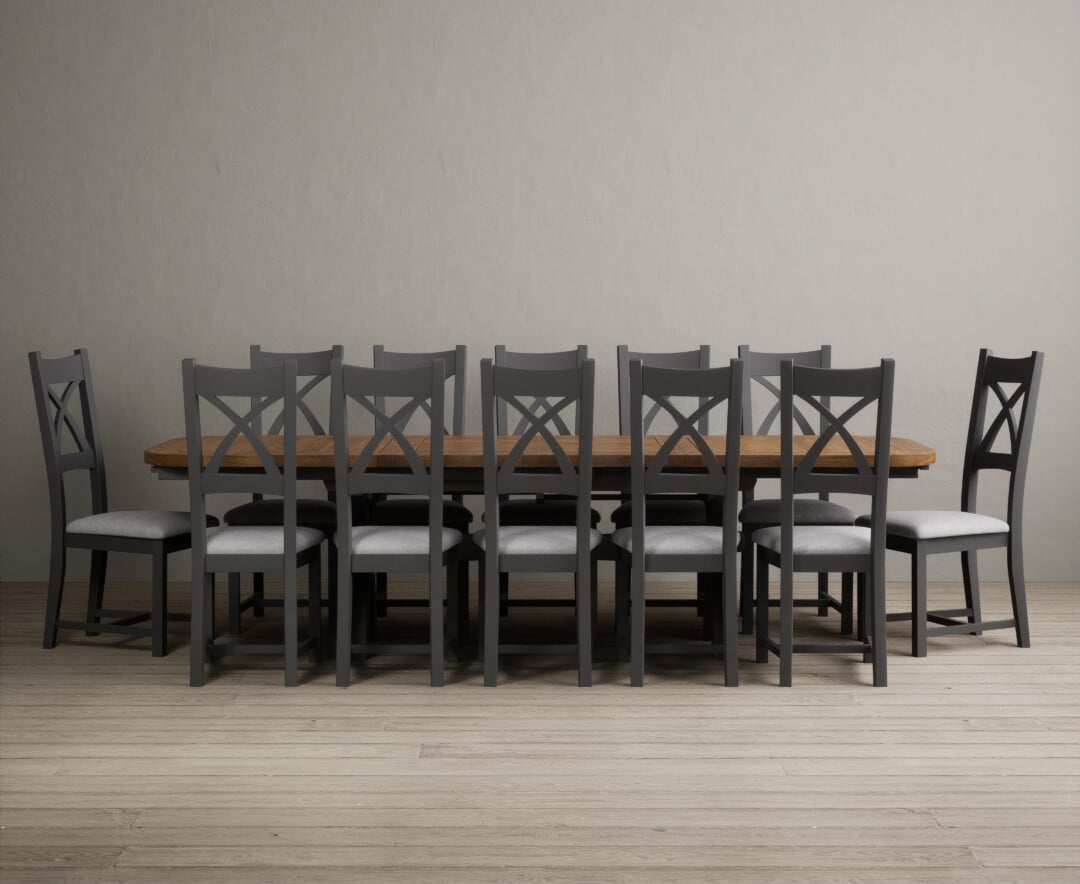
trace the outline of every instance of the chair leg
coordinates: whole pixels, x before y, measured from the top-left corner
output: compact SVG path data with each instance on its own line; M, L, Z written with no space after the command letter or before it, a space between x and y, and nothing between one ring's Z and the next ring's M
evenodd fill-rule
M354 633L355 643L352 658L361 665L365 665L368 658L367 645L374 638L373 625L377 619L378 606L377 581L375 574L360 574L358 578L357 585L358 589L354 598Z
M457 592L460 597L458 607L458 641L462 643L469 633L470 614L469 608L470 602L469 588L470 578L470 567L468 559L463 559L458 562L456 567L457 573L456 582ZM460 646L457 653L460 659Z
M615 639L616 643L616 662L621 663L629 662L629 602L630 584L629 568L620 559L615 562L615 609L616 631Z
M206 609L208 601L209 583L209 575L202 573L202 561L193 563L190 628L190 640L189 683L192 688L204 685L205 675L206 649L207 638L206 633Z
M460 620L461 595L458 587L459 583L459 569L457 560L451 559L446 568L447 581L446 586L446 629L447 637L445 646L446 665L456 666L459 662Z
M485 635L486 589L484 556L478 562L478 603L477 626L477 646L478 658L483 665L485 658L484 641Z
M575 586L578 654L578 687L590 687L592 683L592 647L595 624L593 610L594 586L590 579L595 566L591 554L587 557L579 557L578 569L575 575Z
M151 631L152 657L163 657L167 652L167 556L162 546L157 546L152 555L151 619Z
M309 634L313 641L309 659L312 666L317 666L321 660L321 621L322 617L321 592L321 559L320 555L315 555L308 566L308 616Z
M241 593L241 575L237 572L229 572L228 577L228 610L229 634L238 635L241 631L240 597Z
M883 569L875 568L870 575L871 587L872 645L873 683L875 687L887 687L887 632L885 594L885 582Z
M828 604L829 588L829 574L824 572L818 574L818 599L817 616L822 617L828 616L829 610Z
M912 578L912 657L925 657L927 653L927 556L923 544L917 544L911 555Z
M705 639L711 643L715 657L720 658L723 650L724 622L723 589L723 579L722 574L707 574L705 583L708 589L706 609L706 619L709 625L708 634Z
M286 687L295 687L298 682L298 623L297 600L297 569L295 561L285 563L283 608L284 614L285 681Z
M780 659L780 685L788 687L792 686L793 652L793 617L794 609L793 586L793 574L790 562L781 563L779 635Z
M969 622L977 624L982 622L980 592L976 550L961 551L961 562L964 586L965 600L965 605L969 610ZM976 635L982 635L982 629L974 629L971 634Z
M868 604L866 594L866 576L864 572L860 572L857 577L857 582L856 601L857 605L856 624L857 629L856 634L858 641L865 642L867 638L867 612ZM864 662L870 662L868 658L864 658Z
M445 628L443 566L440 558L431 555L429 573L429 639L430 661L430 681L432 687L442 687L444 683L444 632Z
M43 642L43 648L50 649L55 647L57 640L58 622L65 579L66 565L66 550L62 537L58 538L54 537L51 545L50 568L50 577L46 608Z
M757 557L756 570L757 591L756 596L756 663L768 663L768 648L766 643L769 632L769 566L764 550L759 549Z
M348 555L339 550L339 562L338 571L340 579L348 575L348 581L343 583L337 597L335 664L336 685L340 688L349 686L352 657L354 581L348 566Z
M592 645L595 646L598 641L598 563L595 557L592 557L590 567L590 617L591 639Z
M740 568L740 606L741 620L740 633L747 635L753 634L754 628L754 563L753 544L745 532L742 539L742 544Z
M841 635L851 635L853 631L854 578L852 572L843 572L841 576Z
M630 587L631 591L630 610L631 679L631 686L642 686L644 678L645 636L645 577L644 568L640 555L633 559L630 569Z
M734 582L735 570L733 564L728 570L727 576L721 574L720 583L723 629L725 686L730 687L737 687L739 683L738 666L738 625L736 596Z
M388 614L388 578L386 573L379 573L375 579L377 602L375 609L375 617L386 617Z
M265 612L264 597L264 575L261 573L256 573L252 575L254 604L253 609L254 616L259 617L263 617Z
M504 617L508 616L509 602L509 575L506 573L501 573L499 579L499 613L500 617Z
M1027 607L1022 545L1020 536L1014 527L1010 535L1007 551L1007 568L1010 585L1010 592L1018 647L1030 648L1030 637Z
M338 580L338 555L335 543L332 539L328 537L327 548L327 575L328 625L331 635L335 633L336 624Z
M93 550L91 554L91 564L89 582L87 610L87 625L85 633L88 637L100 634L88 624L100 623L100 611L102 607L107 560L107 552L103 550Z
M483 620L483 649L484 683L487 687L497 686L498 676L499 626L500 610L500 585L502 576L498 570L497 562L492 556L492 560L484 566L484 595L482 616Z

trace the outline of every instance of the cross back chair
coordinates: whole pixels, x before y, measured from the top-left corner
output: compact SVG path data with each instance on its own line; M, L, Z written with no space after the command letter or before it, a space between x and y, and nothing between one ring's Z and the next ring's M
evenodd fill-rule
M737 611L735 601L736 556L739 540L736 517L739 484L741 407L743 362L734 359L724 368L679 369L650 366L637 359L629 367L632 507L632 525L617 530L612 538L617 554L616 618L620 649L629 601L631 664L631 685L643 685L645 653L684 653L691 649L724 657L725 684L738 685ZM689 572L708 576L704 583L707 613L711 616L710 643L696 648L685 645L645 645L645 574L649 572ZM648 496L660 494L703 495L724 501L722 525L703 524L689 525L651 524ZM660 441L659 450L645 463L646 418L660 409L674 420L675 429ZM702 432L706 416L727 405L725 459L722 465ZM687 449L704 463L704 470L686 470ZM675 397L695 399L697 405L690 411L679 407Z
M286 361L296 362L298 385L296 405L301 420L297 423L313 435L327 435L327 429L311 404L312 397L328 394L331 360L343 357L343 345L334 345L330 350L292 353L270 351L253 344L250 348L250 367L254 369L282 367ZM229 574L229 631L234 635L240 633L240 619L243 611L251 608L256 617L262 617L266 607L280 607L281 600L265 598L263 573L254 573L252 579L253 588L251 596L242 600L239 574ZM282 500L254 493L252 500L228 510L222 518L230 526L262 526L283 524ZM297 525L318 529L331 536L335 525L336 511L333 501L318 498L298 498L297 503ZM264 416L260 409L253 417L253 431L259 435L280 435L284 427L284 408ZM336 575L336 558L331 540L328 557L328 595L332 623L337 584Z
M297 362L288 359L281 366L241 369L197 365L192 358L182 363L190 495L194 525L192 540L192 591L190 685L204 684L206 663L231 654L284 654L286 686L298 684L298 654L308 652L313 665L319 661L321 605L320 594L320 547L324 537L322 530L297 524L296 473ZM214 573L283 572L284 640L279 644L215 643L213 581ZM232 525L206 530L202 525L208 496L223 493L248 493L281 497L281 525ZM282 408L280 465L260 434L262 414L278 406ZM202 409L204 405L225 418L229 430L209 451L203 450ZM297 570L303 566L308 570L308 637L301 643L298 636ZM250 448L259 458L260 469L229 472L229 452L234 443Z
M188 548L191 543L191 516L185 512L141 511L109 511L105 467L87 349L78 349L70 356L44 359L39 351L28 353L50 494L50 572L43 640L43 648L55 648L59 628L83 630L88 637L103 633L150 637L153 657L167 653L167 558L170 553ZM102 608L108 552L138 553L150 556L152 563L151 608L149 612ZM91 550L86 621L59 620L66 573L66 554L69 547ZM68 521L65 477L73 471L87 471L90 485L91 514Z
M791 686L793 653L862 653L864 661L873 663L873 685L886 686L884 571L886 498L889 473L894 362L884 358L878 367L858 369L823 369L795 366L791 360L781 362L781 524L756 530L753 540L757 547L757 661L766 662L770 651L780 658L780 685ZM859 641L793 644L793 573L827 571L859 573ZM800 525L795 523L795 495L807 493L848 493L870 497L872 510L869 527L850 525ZM824 422L820 433L796 459L794 440L797 407L819 412ZM848 425L868 407L876 407L873 460L865 455ZM769 636L769 565L780 568L779 641ZM821 463L827 444L836 439L844 443L842 451L851 455L855 463L855 472L838 472ZM833 399L855 400L837 415Z
M927 655L927 638L931 635L966 634L980 635L987 630L1013 628L1019 647L1030 647L1023 560L1022 527L1024 489L1044 354L1034 350L1029 357L1010 359L995 356L986 348L979 355L964 458L960 511L901 511L888 513L886 548L911 555L912 611L888 614L888 620L912 620L912 654L919 657ZM986 622L982 616L976 555L979 549L1006 548L1013 618ZM927 561L928 555L960 552L965 596L964 608L927 611ZM1009 477L1006 521L977 513L978 479L985 470L1003 470ZM998 409L993 420L987 421L988 406ZM859 524L867 524L867 517L860 517Z
M585 358L579 366L562 369L540 369L497 366L487 358L481 364L486 524L474 537L481 550L481 651L486 686L497 685L499 653L577 653L579 686L591 686L595 550L602 539L593 525L591 508L594 362ZM571 645L529 645L499 644L499 575L513 571L570 572L575 574L576 643ZM499 497L513 495L557 495L573 504L575 517L572 525L544 523L503 525ZM497 433L500 403L522 415L512 444L500 451ZM549 449L558 464L555 471L539 472L528 468L526 454L533 445ZM565 434L553 431L552 426L566 425L563 416L571 408L577 413L577 455L565 448ZM530 404L541 400L547 404L539 407Z
M796 366L826 369L831 368L831 345L823 345L818 350L784 353L759 352L741 344L738 357L746 363L743 393L743 434L767 435L773 432L781 417L781 392L779 386L781 363L790 361ZM796 498L794 516L796 524L853 525L855 520L855 512L830 500L826 492L814 498ZM853 628L852 617L853 578L851 574L842 575L841 600L830 595L828 573L818 575L818 599L797 599L796 606L816 606L818 615L824 617L831 608L841 612L841 633L850 634ZM739 514L744 533L749 539L761 528L780 524L780 499L754 499L753 483L743 489L744 505ZM752 541L743 544L741 567L741 593L742 633L753 633L754 554ZM801 434L814 435L824 430L826 418L794 402L792 416ZM769 407L756 420L753 406L755 395L768 397ZM829 404L827 395L820 403L827 409Z
M455 579L456 551L464 536L461 531L443 526L443 476L445 363L435 358L427 365L402 369L360 368L335 361L332 371L333 423L339 571L343 574L370 574L394 572L427 572L429 585L429 640L427 644L375 644L368 641L366 632L373 582L359 583L360 629L353 631L353 593L343 591L338 595L336 677L338 686L348 686L354 654L362 660L374 653L429 655L431 686L441 686L444 681L444 598L450 600L446 620L450 632L449 643L456 655L459 591ZM355 495L422 495L429 509L424 525L353 525L350 502ZM355 459L349 454L349 410L363 411L374 419L374 432ZM427 466L414 438L405 434L403 427L413 412L429 415ZM405 458L409 468L390 472L378 471L378 454L388 440ZM443 570L449 566L451 584L448 593L444 590ZM404 404L391 413L384 403L404 399Z

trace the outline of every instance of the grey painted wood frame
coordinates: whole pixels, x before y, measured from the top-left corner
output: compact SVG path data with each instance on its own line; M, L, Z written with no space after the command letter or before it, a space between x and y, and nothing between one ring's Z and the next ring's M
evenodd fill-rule
M341 574L370 574L394 572L427 572L429 584L429 642L425 645L379 645L368 643L364 627L359 628L359 642L353 642L353 593L338 593L336 679L338 686L348 686L354 654L363 658L372 653L420 653L429 655L432 687L444 684L444 596L451 604L445 618L450 630L450 643L456 645L458 590L455 582L457 543L443 551L443 478L445 366L441 359L434 359L426 366L398 369L379 369L344 365L336 359L332 368L333 428L335 459L335 496L337 503L338 567ZM419 495L428 499L428 550L422 554L389 551L358 554L353 552L351 500L354 495ZM374 416L374 431L367 445L351 463L349 458L348 415L351 405ZM371 470L373 456L388 435L399 446L409 462L409 471L379 472ZM425 467L421 456L404 431L405 416L421 411L429 415L429 466ZM372 580L360 586L360 605L372 605ZM393 414L378 405L392 399L406 401ZM451 583L448 593L444 593L443 568L449 569ZM366 614L358 619L366 625Z
M538 651L577 650L579 687L592 685L593 579L595 552L590 544L591 531L592 456L595 362L587 357L577 365L561 369L537 369L533 367L496 366L489 358L481 362L485 504L484 549L481 559L481 648L485 686L497 685L499 654L527 651L529 646L499 644L499 574L515 571L570 572L575 576L577 646L532 648ZM575 548L574 554L506 554L500 550L499 497L512 494L559 495L576 499ZM557 458L558 472L538 472L520 468L520 460L528 445L536 438L542 439ZM519 437L503 462L499 464L496 447L500 413L511 405L523 416L514 433ZM572 408L577 414L578 460L576 467L558 439L558 425L566 425L561 413Z
M192 539L188 533L155 540L109 535L68 534L65 476L73 471L87 471L93 515L108 512L106 471L87 349L78 349L70 356L45 359L38 350L28 354L50 497L50 571L42 648L55 648L59 628L83 630L88 637L103 633L150 637L153 657L167 654L167 566L169 553L189 548ZM149 555L152 561L151 611L103 609L105 581L109 551ZM67 549L84 548L91 551L86 621L59 620L66 573ZM65 429L75 445L75 451L63 451ZM74 394L78 394L78 414L73 407ZM64 385L59 395L51 388Z
M319 662L321 618L319 543L298 551L296 502L297 362L288 359L281 366L241 369L198 365L190 358L182 362L190 498L193 523L192 540L192 589L190 685L204 685L206 663L231 654L285 653L285 685L296 686L298 679L298 655L307 651L313 664ZM280 644L215 643L212 575L218 573L257 572L278 571L283 572L284 641ZM283 499L282 553L247 552L209 555L204 520L207 496L222 493L247 493L279 496ZM279 468L260 436L262 414L281 404L283 461ZM212 452L202 452L202 404L215 409L228 419L232 426ZM242 436L259 456L262 469L242 472L225 471L221 466L231 444ZM308 637L301 643L298 634L297 603L297 569L308 568ZM242 414L225 401L246 398L250 410Z
M450 423L445 428L445 432L452 435L462 435L464 431L464 419L468 352L466 345L457 345L453 350L426 352L408 352L387 350L384 345L373 345L373 366L377 369L404 369L430 367L435 359L441 360L444 364L446 382L452 382L452 405L450 411ZM386 413L386 404L380 396L375 406ZM419 407L423 410L429 407L426 403Z
M884 585L885 533L894 374L894 360L884 358L878 367L855 369L824 369L795 366L790 359L781 362L781 471L782 511L780 552L775 553L757 544L757 661L766 662L770 651L780 658L780 685L791 686L793 653L860 653L873 665L873 685L887 685ZM859 618L865 621L857 642L794 645L793 628L793 573L840 571L859 573L866 601L860 600ZM867 553L794 555L794 498L799 493L831 493L859 494L871 499L870 544ZM796 402L819 413L824 423L818 438L795 467L793 446ZM853 418L869 406L876 406L876 438L873 464L867 460L847 427ZM825 445L834 437L843 440L856 462L854 474L815 469ZM778 642L769 636L769 565L780 568L780 632ZM853 398L857 401L838 415L831 408L832 397ZM815 526L798 526L808 531ZM815 528L827 532L830 526Z
M713 577L704 583L707 594L706 610L712 614L711 642L702 649L709 655L723 655L726 686L738 686L738 651L736 593L736 565L739 542L737 512L740 471L740 432L744 364L734 358L727 367L686 369L651 366L635 359L629 365L632 508L631 549L617 547L616 617L619 631L624 627L629 598L631 685L641 686L644 680L646 595L645 574L649 572L690 572ZM648 502L652 495L703 495L723 500L722 526L703 526L722 532L722 552L693 554L647 554ZM665 439L647 468L644 461L644 441L647 415L658 407L674 419L676 427ZM727 405L725 467L721 464L704 438L705 418L723 405ZM683 439L691 442L703 458L705 470L690 472L668 468L669 457ZM675 397L698 399L697 408L689 415L671 400ZM661 651L676 650L668 646L656 646Z
M296 362L298 383L303 381L297 392L297 409L309 432L315 435L325 435L328 431L308 403L308 398L325 382L329 382L331 360L345 358L343 345L334 345L328 350L300 352L271 351L256 344L249 347L249 364L252 369L282 367L286 361ZM229 632L235 634L240 633L242 612L250 608L256 617L262 617L266 607L280 607L280 600L266 600L263 574L258 572L252 575L253 592L249 597L242 599L239 574L229 574ZM331 627L333 623L337 587L336 564L332 538L328 538L328 599ZM264 429L263 414L258 410L253 419L255 430L259 435L278 435L283 431L284 411L279 412ZM241 507L235 507L224 513L223 520L228 525L265 524L244 519ZM255 494L252 501L262 500L262 495ZM313 524L309 527L321 528L325 526ZM327 491L332 493L332 486L328 483ZM302 507L304 501L298 501L298 507Z
M1009 474L1006 520L1010 529L1004 533L964 535L917 540L891 531L886 538L887 548L911 555L912 611L888 614L888 620L912 620L912 655L927 656L927 636L962 633L980 635L987 630L1014 628L1018 647L1031 647L1023 563L1022 523L1025 481L1045 353L1034 351L1027 357L1013 359L997 357L984 347L979 354L962 475L961 512L976 513L980 473L987 470L999 470ZM994 621L982 619L977 558L978 550L1005 547L1013 618ZM928 611L926 583L928 555L960 552L965 599L963 608ZM1007 430L1007 451L992 450L1003 429ZM987 424L987 410L992 392L998 412ZM1008 393L1002 385L1014 385L1015 389ZM1021 407L1019 419L1014 415L1017 405Z
M752 435L768 435L780 417L781 395L778 386L781 362L789 360L797 367L831 368L831 345L826 344L815 350L791 352L768 352L752 350L749 345L740 345L737 352L746 365L744 376L742 433ZM828 573L820 573L818 579L818 596L816 600L804 599L795 600L798 606L816 606L818 615L824 617L831 608L841 613L843 634L852 632L852 606L853 584L852 574L842 575L842 593L840 601L830 594ZM752 634L754 623L753 609L754 587L754 554L752 542L744 542L740 571L740 591L741 633ZM796 405L793 415L802 434L813 435L824 430L824 419L821 415L816 422ZM770 406L755 427L753 404L757 388L769 395ZM776 523L755 523L743 522L744 534L750 538L756 530ZM743 505L755 501L754 486L752 482L743 488ZM828 409L828 397L823 397L822 404ZM818 499L827 500L828 494L821 494Z

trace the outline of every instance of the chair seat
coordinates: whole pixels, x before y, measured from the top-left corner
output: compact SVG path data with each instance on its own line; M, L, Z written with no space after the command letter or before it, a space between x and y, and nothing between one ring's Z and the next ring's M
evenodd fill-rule
M902 511L888 513L886 519L887 534L918 540L926 540L975 535L1008 534L1010 530L1009 523L997 518L976 513L957 511ZM870 515L859 516L858 525L870 525Z
M161 511L111 511L84 516L68 523L66 533L70 535L98 535L146 540L162 540L191 533L191 517L189 512ZM208 516L208 524L217 525L217 519Z
M723 555L723 528L719 526L705 525L688 525L676 526L646 525L644 532L645 556L690 556ZM612 537L613 544L633 554L632 528L628 527L615 531Z
M796 525L853 525L856 519L854 511L837 503L810 498L794 498L794 521ZM777 525L781 522L783 501L779 499L764 499L753 501L745 505L739 513L739 520L741 524L761 526Z
M693 498L659 498L646 498L645 508L646 512L646 524L651 527L656 526L687 525L705 525L707 520L707 508L704 500ZM632 520L632 503L626 503L617 507L611 514L611 521L617 529L628 527Z
M538 525L559 526L573 526L576 522L577 501L572 499L546 498L541 503L534 499L511 500L500 504L500 527L511 526L534 526ZM593 529L599 525L600 515L596 510L591 510L591 520Z
M223 517L227 526L280 526L283 522L283 502L279 497L246 502L227 511ZM336 504L330 501L321 499L297 499L297 524L301 526L322 529L333 529L336 525Z
M574 526L538 525L510 526L500 525L499 534L499 555L550 555L554 556L573 555L577 553L577 531ZM589 531L590 549L595 549L601 541L600 532L594 528ZM486 531L480 530L473 537L482 550L486 548Z
M380 525L365 525L351 528L351 554L356 555L387 556L427 556L430 550L430 533L427 526ZM441 551L445 553L461 542L464 535L455 529L442 527Z
M229 526L208 529L206 555L247 556L284 556L285 529L280 526ZM325 539L322 531L308 527L296 527L296 549L298 553L319 545Z
M793 553L794 557L807 556L852 556L869 555L871 551L871 532L869 527L837 525L796 525L793 532ZM753 542L759 546L777 554L781 553L781 529L778 525L757 530L753 536Z
M371 513L371 523L377 525L406 526L427 526L429 516L429 498L391 498L375 503ZM472 512L458 501L447 499L443 501L443 525L466 534L472 521Z

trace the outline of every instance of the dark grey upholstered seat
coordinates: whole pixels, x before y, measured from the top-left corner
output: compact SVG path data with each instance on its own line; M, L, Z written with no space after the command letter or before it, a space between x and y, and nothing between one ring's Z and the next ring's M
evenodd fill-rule
M617 530L611 537L616 554L616 647L619 660L631 659L631 685L643 685L646 652L696 652L723 659L725 685L738 685L738 660L736 610L736 554L739 544L736 515L740 470L740 436L743 363L737 359L720 369L649 365L637 358L627 368L627 401L622 406L629 419L623 426L631 440L631 525ZM647 574L651 572L684 572L698 575L697 604L706 621L705 641L697 646L683 642L676 645L646 644ZM687 499L718 502L723 507L718 524L653 525L650 514L661 505L685 504ZM717 409L726 409L726 447L723 467L704 436L708 418ZM670 418L674 428L660 437L660 446L647 465L645 459L645 434L658 435L647 417L662 411ZM697 452L703 460L703 471L683 472L669 465L671 454L681 446Z
M672 496L652 498L646 501L647 525L654 526L702 525L707 523L708 505L704 500L697 498L686 499ZM626 503L617 507L611 514L611 521L616 529L629 527L632 517L632 504Z
M783 353L757 352L742 344L738 354L746 364L743 404L743 434L768 435L775 425L780 413L778 380L781 361L789 360L798 367L829 368L831 364L831 347L827 344L814 351ZM738 516L748 540L743 544L741 566L741 632L748 634L753 632L754 565L753 538L759 529L780 523L780 501L776 499L753 500L753 489L744 489L744 505ZM848 508L830 501L826 493L814 498L795 498L794 524L820 524L853 525L856 514ZM842 597L839 601L830 594L828 574L822 571L818 578L818 599L795 599L795 605L816 607L819 616L826 616L830 608L841 612L842 631L851 632L853 620L850 600L853 596L853 576L849 573L842 574ZM815 435L823 427L824 416L814 421L795 406L793 413L800 434ZM756 392L767 397L768 408L759 409L759 419L755 420L754 401ZM828 408L828 397L824 397L823 406Z
M426 525L430 505L426 498L398 498L394 497L378 501L372 507L370 520L372 524L408 526ZM468 533L472 518L472 512L461 503L451 499L445 499L442 504L444 526L455 530L464 535Z
M324 531L297 525L297 481L296 422L300 394L297 389L298 362L289 358L263 367L240 369L198 365L190 357L182 362L189 491L193 518L191 632L189 681L192 687L204 685L207 664L223 656L242 654L283 654L286 687L298 684L298 655L307 653L313 666L319 662L321 642L321 547ZM237 608L240 573L281 572L283 579L283 637L281 643L218 643L214 621L213 574L230 574L230 616ZM281 498L282 525L229 526L207 529L200 526L209 495L244 493ZM224 458L234 441L243 439L257 455L261 468L235 472L223 470ZM260 417L269 410L281 408L277 427L283 440L281 463L277 463L262 438ZM229 429L204 461L203 408L228 421ZM308 584L307 612L308 636L299 639L297 585L298 569L307 568Z
M224 516L225 524L232 526L252 526L281 525L283 521L283 502L279 499L265 499L250 501L229 510ZM297 525L331 531L336 525L336 506L332 501L306 498L297 500Z
M100 633L150 637L153 656L163 656L167 651L167 562L170 553L191 547L191 516L184 512L108 510L105 464L87 350L79 349L69 356L46 360L39 351L28 354L50 494L50 565L43 640L43 648L55 648L59 628L77 629L92 637ZM108 552L145 554L152 560L151 611L120 611L103 608ZM68 548L91 550L86 620L60 620ZM92 513L69 521L64 476L73 471L86 471L89 481ZM209 516L206 523L216 525L218 520Z
M545 498L541 501L513 499L500 504L500 524L504 526L526 525L573 526L576 521L576 501L556 498ZM590 509L591 527L596 528L600 521L600 514L594 509Z
M888 513L885 524L887 549L911 555L912 611L889 613L888 620L912 620L912 655L926 656L928 636L956 634L980 635L987 630L1013 628L1019 647L1030 647L1021 528L1027 467L1044 357L1038 350L1021 359L995 357L985 348L979 354L964 460L960 511L901 511ZM1013 617L989 622L982 617L977 561L977 550L1005 547ZM927 610L927 556L942 553L960 553L964 588L964 607L955 609ZM983 470L1002 471L1009 476L1006 520L977 513L978 480ZM996 417L987 421L987 404L995 405Z
M561 368L497 365L487 358L481 363L484 466L485 526L475 539L481 550L481 653L486 687L497 685L500 653L526 652L569 653L577 656L579 686L592 684L592 651L594 630L596 550L600 542L599 532L591 525L593 399L595 368L593 360L566 353L569 364ZM500 584L503 575L515 571L574 573L574 604L576 612L576 643L566 645L517 645L500 643ZM523 525L503 525L500 502L512 495L542 496L543 502L529 501L538 515L551 504L564 508L568 499L576 507L573 525L545 524L538 519ZM547 445L557 461L557 471L537 472L521 467L522 456L532 443ZM514 426L515 443L501 462L497 454L498 428L509 426L508 413L511 408L522 417ZM571 408L577 413L578 452L575 464L559 438L570 434L563 414Z
M368 368L332 363L332 425L334 442L339 572L350 575L353 592L339 592L337 618L336 685L349 686L354 658L363 661L373 654L422 654L429 658L431 686L444 684L446 658L456 662L461 623L462 599L468 586L458 586L458 558L463 532L443 526L445 511L443 469L446 364L437 356L402 368ZM423 644L375 643L369 633L376 608L378 587L374 575L393 573L426 573L428 585L428 642ZM385 496L413 498L422 498L426 510L421 525L353 525L351 501L357 498L380 499ZM373 457L388 438L399 446L409 466L404 470L383 473L373 468ZM350 411L374 422L374 433L358 455L349 452ZM407 415L424 414L428 419L422 429L429 443L424 457L405 430ZM356 621L353 616L354 598L358 607Z
M780 362L781 488L780 525L757 529L751 539L756 552L756 660L764 664L773 652L780 660L779 684L792 685L793 656L797 653L857 653L873 665L873 684L883 688L887 683L884 575L886 502L890 467L891 420L894 362L884 358L878 366L859 369L832 369L796 365L789 359ZM859 627L856 641L794 642L794 573L799 572L823 573L835 571L859 574ZM871 526L795 524L793 503L806 493L841 493L868 496L872 509ZM794 435L804 428L798 414L801 407L816 411L823 417L820 432L796 465ZM820 466L822 452L831 440L842 441L854 462L854 472L836 472ZM852 422L866 411L874 412L875 433L873 457L865 455L853 436ZM778 641L770 637L770 566L780 569ZM851 611L851 600L845 597L843 610ZM841 622L841 634L848 633L848 624Z

